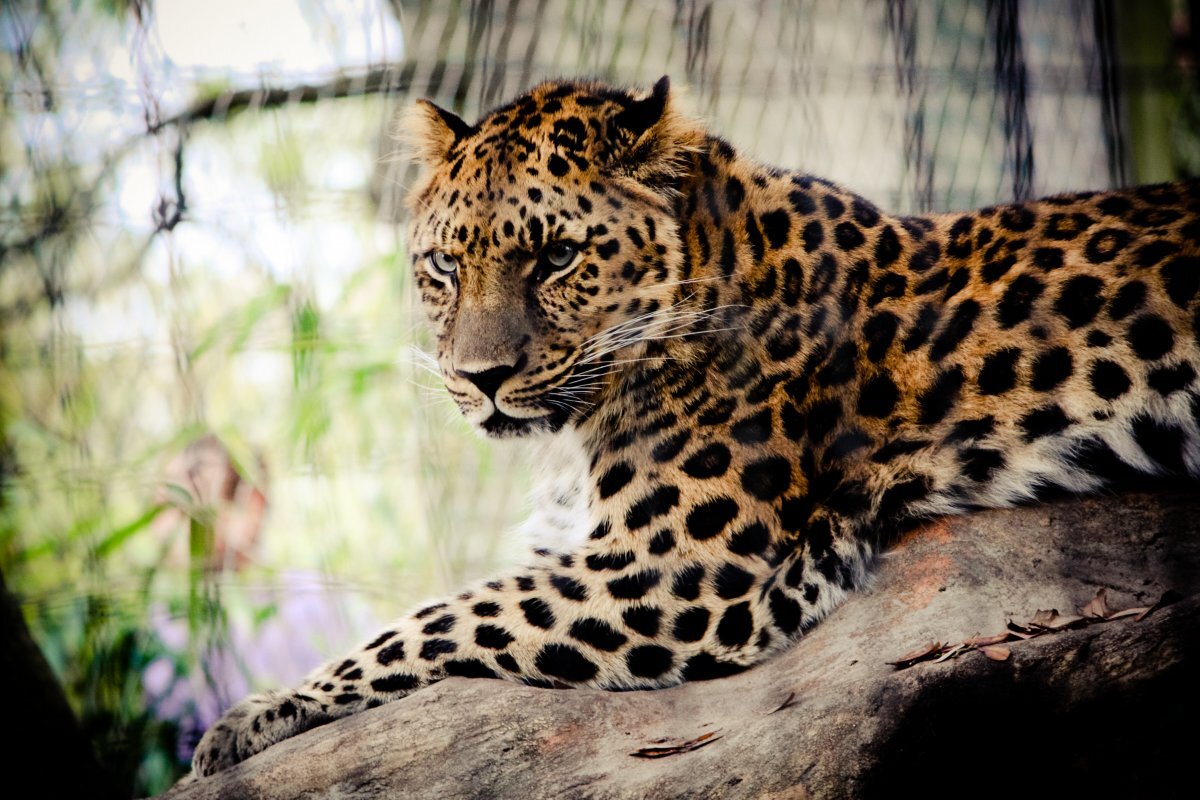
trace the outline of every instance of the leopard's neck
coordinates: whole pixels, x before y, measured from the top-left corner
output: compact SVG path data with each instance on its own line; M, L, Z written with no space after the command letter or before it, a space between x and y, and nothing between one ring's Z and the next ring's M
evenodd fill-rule
M672 298L673 317L659 332L667 336L639 347L582 427L594 453L651 433L669 415L696 413L698 405L685 399L695 390L712 395L770 393L777 384L802 382L825 364L860 316L864 282L871 280L875 261L906 258L909 238L903 227L860 197L820 179L767 167L739 154L720 138L709 137L683 170L673 190L682 260ZM863 231L886 223L899 234L876 254L853 241L866 238ZM678 408L663 409L662 396L682 398Z

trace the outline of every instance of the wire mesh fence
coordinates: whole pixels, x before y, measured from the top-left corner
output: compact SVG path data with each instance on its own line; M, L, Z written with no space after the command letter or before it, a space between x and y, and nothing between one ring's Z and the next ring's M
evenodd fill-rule
M160 790L181 768L178 728L203 721L204 687L182 692L186 714L146 687L197 675L226 702L231 672L258 684L292 679L312 662L272 669L222 661L221 645L276 636L297 591L334 614L321 643L331 655L382 616L518 556L503 534L520 518L524 474L510 466L513 456L470 435L413 348L427 347L407 276L400 200L413 174L393 153L396 112L417 97L428 97L470 119L542 79L569 76L645 85L668 73L684 108L740 149L761 160L837 180L892 211L965 208L1059 191L1168 179L1200 168L1192 4L1182 2L893 0L638 0L309 0L295 4L126 0L7 2L0 13L0 270L1 568L106 760L132 793ZM262 495L267 512L257 517L247 493L207 491L177 463L213 433L233 472ZM250 541L212 555L250 525Z

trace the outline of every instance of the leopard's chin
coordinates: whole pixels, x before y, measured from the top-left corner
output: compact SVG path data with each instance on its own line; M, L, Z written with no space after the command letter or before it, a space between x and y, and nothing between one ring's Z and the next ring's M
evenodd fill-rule
M516 438L540 434L558 432L568 420L567 412L552 411L542 416L527 418L516 418L496 409L489 417L478 425L489 438Z

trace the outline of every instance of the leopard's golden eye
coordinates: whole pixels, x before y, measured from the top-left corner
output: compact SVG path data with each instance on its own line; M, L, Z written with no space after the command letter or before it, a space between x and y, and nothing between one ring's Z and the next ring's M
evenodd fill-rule
M455 257L443 252L435 251L428 255L428 261L431 267L436 271L444 275L452 275L458 270L459 262Z

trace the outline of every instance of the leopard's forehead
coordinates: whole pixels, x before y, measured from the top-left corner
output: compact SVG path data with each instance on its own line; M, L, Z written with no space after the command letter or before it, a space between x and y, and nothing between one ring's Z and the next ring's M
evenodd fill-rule
M519 153L537 146L547 144L570 152L591 149L605 141L606 136L615 134L613 121L632 99L629 94L598 85L571 82L541 84L511 103L489 113L476 124L477 133L461 142L462 149L479 158L489 154L506 155L496 144L507 144Z
M606 156L630 138L628 132L619 125L620 116L635 98L633 94L598 84L582 82L552 82L541 84L510 103L488 113L473 126L469 135L454 143L446 157L448 180L495 182L498 176L512 176L517 179L540 178L550 182L580 183L582 179L594 176L606 166Z

